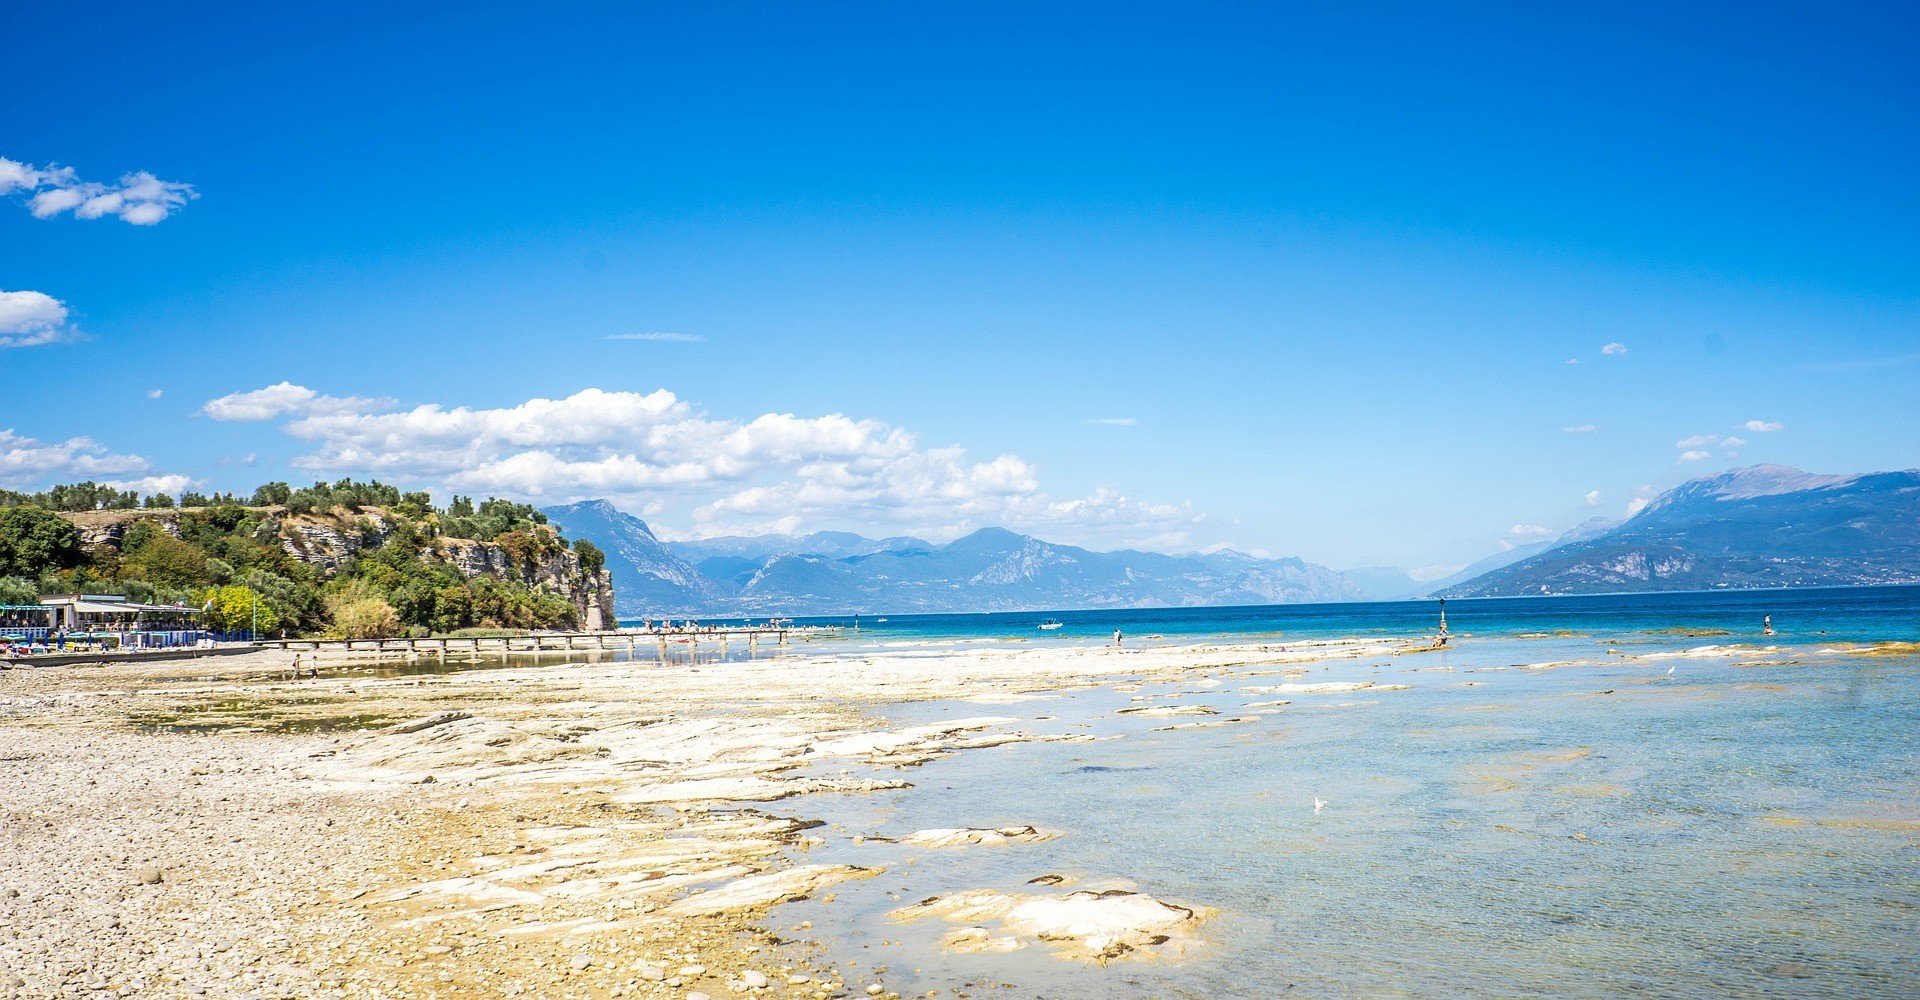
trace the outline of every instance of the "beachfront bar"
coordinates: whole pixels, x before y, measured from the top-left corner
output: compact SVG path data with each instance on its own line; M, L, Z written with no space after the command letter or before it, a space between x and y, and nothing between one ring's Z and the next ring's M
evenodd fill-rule
M209 637L200 624L201 609L183 605L159 605L136 602L120 595L42 595L38 604L0 606L0 641L15 645L41 646L51 651L79 645L129 650L197 645Z

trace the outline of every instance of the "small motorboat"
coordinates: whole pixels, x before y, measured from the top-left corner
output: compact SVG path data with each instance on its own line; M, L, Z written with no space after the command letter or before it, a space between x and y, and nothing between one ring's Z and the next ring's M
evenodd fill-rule
M1064 623L1053 620L1049 620L1036 626L1041 630L1057 630L1063 627Z

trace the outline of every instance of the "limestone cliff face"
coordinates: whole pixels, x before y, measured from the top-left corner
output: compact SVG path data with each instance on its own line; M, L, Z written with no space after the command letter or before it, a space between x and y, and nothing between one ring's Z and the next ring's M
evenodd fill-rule
M145 520L154 522L167 534L178 539L181 535L177 510L157 509L150 510L65 512L61 515L74 524L82 545L86 547L104 547L116 550L120 548L126 532L136 521Z
M518 559L499 543L444 537L433 539L421 556L445 563L469 579L489 577L520 582L526 586L566 597L575 607L580 628L609 629L617 627L611 573L604 569L590 576L581 564L577 554L561 545L553 528L535 529L552 538L552 544L538 546L539 553L530 559ZM366 507L357 512L344 509L295 514L278 507L252 509L261 521L255 538L277 543L291 556L332 575L360 554L385 545L401 527L401 517L380 508ZM77 527L83 545L119 549L131 524L148 519L176 538L181 536L179 510L86 511L63 514Z
M485 576L518 581L532 588L566 596L576 608L581 629L594 630L615 628L611 573L604 569L590 576L581 564L578 555L569 549L556 549L527 562L517 562L507 550L498 544L464 539L441 538L436 540L427 552L470 579Z
M367 508L355 516L339 510L322 514L291 515L280 512L271 513L262 530L277 535L283 548L296 559L320 566L328 573L337 571L361 551L378 548L391 537L395 529L394 521L381 510Z

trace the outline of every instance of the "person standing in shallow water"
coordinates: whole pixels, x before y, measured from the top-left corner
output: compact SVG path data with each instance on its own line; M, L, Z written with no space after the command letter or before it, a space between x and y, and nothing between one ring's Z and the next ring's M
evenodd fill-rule
M1775 634L1771 621L1771 614L1766 614L1763 619L1763 636L1771 636Z

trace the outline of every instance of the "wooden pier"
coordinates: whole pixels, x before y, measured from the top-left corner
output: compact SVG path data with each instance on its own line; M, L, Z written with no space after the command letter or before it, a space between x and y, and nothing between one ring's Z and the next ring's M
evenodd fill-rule
M735 640L754 645L766 640L784 646L792 628L734 628L695 632L652 632L632 630L560 633L539 633L515 636L394 638L349 640L308 638L260 639L258 648L325 653L342 652L434 654L534 653L603 650L623 650L631 652L642 646L691 645L723 645ZM800 630L810 634L824 629Z

